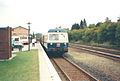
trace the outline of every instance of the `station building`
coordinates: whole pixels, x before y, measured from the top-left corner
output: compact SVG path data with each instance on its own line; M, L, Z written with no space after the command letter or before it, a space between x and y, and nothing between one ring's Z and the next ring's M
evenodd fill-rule
M15 39L22 43L28 43L28 29L21 26L17 26L19 27L13 28L12 35L12 39L13 39L17 38Z

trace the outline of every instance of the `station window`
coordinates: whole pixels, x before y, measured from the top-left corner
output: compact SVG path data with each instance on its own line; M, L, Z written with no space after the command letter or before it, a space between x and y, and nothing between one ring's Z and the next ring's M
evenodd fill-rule
M15 38L15 41L19 41L19 38Z
M27 37L20 37L20 39L27 39Z
M13 33L13 35L16 35L16 33Z

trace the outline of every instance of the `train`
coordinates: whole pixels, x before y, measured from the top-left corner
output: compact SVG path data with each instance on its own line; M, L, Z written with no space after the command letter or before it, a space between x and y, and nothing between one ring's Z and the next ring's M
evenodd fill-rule
M68 34L66 30L64 29L49 29L47 33L43 35L42 40L42 42L41 42L43 46L44 47L46 52L47 52L48 56L61 56L66 52L68 52L68 42L69 42L68 38Z

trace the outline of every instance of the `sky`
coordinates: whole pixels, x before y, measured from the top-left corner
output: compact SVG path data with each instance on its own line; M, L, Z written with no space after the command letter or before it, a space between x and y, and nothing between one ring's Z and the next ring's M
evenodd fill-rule
M29 28L28 27L27 23L29 22L33 23L30 25L31 31L31 32L40 33L44 33L48 31L50 29L52 29L60 26L64 28L68 28L71 29L71 28L74 23L78 23L85 18L88 25L91 24L95 24L98 22L104 22L106 17L109 17L110 20L114 22L116 22L118 18L116 17L120 17L120 5L119 7L120 0L0 0L0 27L4 27L9 26L13 28L20 26L27 28Z

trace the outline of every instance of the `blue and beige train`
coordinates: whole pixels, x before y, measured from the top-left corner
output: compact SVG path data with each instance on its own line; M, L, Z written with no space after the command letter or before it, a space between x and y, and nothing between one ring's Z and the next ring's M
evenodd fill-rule
M59 54L62 55L63 53L68 52L68 34L66 30L62 29L52 29L48 30L49 31L45 34L43 36L42 41L43 39L42 43L46 50L48 54L48 55L52 56L52 54L57 54L55 55Z

